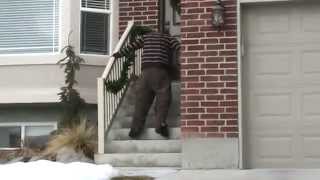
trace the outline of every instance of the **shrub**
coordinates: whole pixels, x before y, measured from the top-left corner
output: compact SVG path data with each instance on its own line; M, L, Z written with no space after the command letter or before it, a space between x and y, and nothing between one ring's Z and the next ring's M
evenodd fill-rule
M95 150L96 150L96 129L93 127L88 127L86 123L86 121L82 121L78 126L74 126L71 128L66 128L59 131L49 140L48 145L44 153L45 156L49 155L56 154L57 151L64 147L68 147L72 148L77 152L81 151L89 158L93 159Z

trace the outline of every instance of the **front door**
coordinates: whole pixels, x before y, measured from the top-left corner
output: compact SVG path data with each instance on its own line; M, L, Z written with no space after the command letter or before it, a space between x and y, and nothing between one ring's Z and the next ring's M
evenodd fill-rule
M165 26L168 27L169 27L170 33L173 36L180 38L180 13L179 15L177 7L172 6L171 2L169 2L173 0L165 0Z

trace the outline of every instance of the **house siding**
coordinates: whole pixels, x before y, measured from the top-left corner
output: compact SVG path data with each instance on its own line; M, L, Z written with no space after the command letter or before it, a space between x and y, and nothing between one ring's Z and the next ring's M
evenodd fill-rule
M238 94L237 47L237 25L236 0L224 0L226 21L225 27L219 32L213 28L211 24L212 16L212 9L214 2L213 0L182 0L181 9L181 36L182 40L181 59L181 63L182 67L181 72L182 79L181 80L181 126L183 137L220 138L234 138L238 137Z

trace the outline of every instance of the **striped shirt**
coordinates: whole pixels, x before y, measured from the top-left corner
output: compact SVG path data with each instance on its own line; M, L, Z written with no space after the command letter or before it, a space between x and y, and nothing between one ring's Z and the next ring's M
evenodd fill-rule
M141 38L139 38L134 42L133 42L129 44L127 49L136 49L143 48L142 63L142 68L150 66L159 65L166 66L170 66L171 62L171 55L172 53L176 53L179 49L180 48L180 44L178 40L170 35L157 32L152 32L145 35ZM126 50L121 50L124 51Z

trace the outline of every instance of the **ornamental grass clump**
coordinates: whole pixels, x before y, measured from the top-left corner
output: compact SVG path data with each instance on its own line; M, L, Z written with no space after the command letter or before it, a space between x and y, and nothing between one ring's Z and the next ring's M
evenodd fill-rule
M93 159L96 148L97 141L96 140L96 128L92 127L88 127L85 121L83 121L77 126L75 126L71 128L68 128L62 129L55 135L50 139L47 147L44 153L45 156L55 154L61 149L66 147L74 149L77 152L83 152L83 154L87 157L91 159Z

